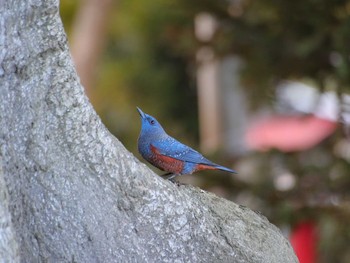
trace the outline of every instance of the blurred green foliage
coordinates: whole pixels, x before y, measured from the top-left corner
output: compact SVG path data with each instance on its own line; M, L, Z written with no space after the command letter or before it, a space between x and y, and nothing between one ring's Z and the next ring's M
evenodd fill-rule
M132 147L128 142L129 127L128 120L135 119L130 114L137 105L147 112L157 115L161 122L174 131L176 136L187 134L183 138L193 145L197 140L197 112L195 83L195 52L201 44L195 39L193 31L194 16L200 12L209 12L216 17L219 25L216 34L209 44L215 49L217 55L238 54L245 59L246 65L242 73L244 86L250 97L251 106L261 106L271 101L274 84L281 79L289 79L312 78L322 90L326 82L332 79L340 91L349 88L350 24L350 2L345 0L328 0L292 1L267 0L253 1L249 0L233 1L185 0L173 1L121 0L114 3L107 36L107 45L99 67L98 80L91 99L100 115L114 133ZM76 1L61 0L62 17L69 34L75 11L79 6Z
M182 0L183 4L195 13L205 10L216 16L219 22L219 29L216 36L212 43L219 54L235 53L243 57L246 62L246 67L244 73L244 85L252 96L250 102L255 105L265 104L271 97L271 89L278 80L286 78L313 78L318 84L320 88L324 87L324 82L330 78L336 80L339 89L343 90L349 87L350 78L348 73L350 69L349 61L350 51L350 2L346 0L320 0L298 1L265 0L255 1L250 0L232 1L222 0L218 1L200 0L188 1Z

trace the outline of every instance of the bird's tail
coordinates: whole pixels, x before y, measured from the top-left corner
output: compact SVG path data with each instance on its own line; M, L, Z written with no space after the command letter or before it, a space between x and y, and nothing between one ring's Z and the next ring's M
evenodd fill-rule
M231 173L237 174L237 171L231 169L220 165L212 162L207 159L203 158L204 160L204 161L196 166L196 171L205 170L218 170L225 171Z
M232 173L237 174L237 171L231 169L223 166L219 165L216 164L214 167L219 170L220 170Z

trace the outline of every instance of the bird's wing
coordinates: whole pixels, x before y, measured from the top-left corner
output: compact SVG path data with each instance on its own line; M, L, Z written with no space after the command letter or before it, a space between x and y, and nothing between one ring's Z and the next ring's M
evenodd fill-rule
M158 153L167 156L183 161L195 163L199 163L211 165L215 164L205 158L198 152L188 146L185 145L181 143L175 139L171 137L168 137L168 138L154 142L152 142L152 145Z

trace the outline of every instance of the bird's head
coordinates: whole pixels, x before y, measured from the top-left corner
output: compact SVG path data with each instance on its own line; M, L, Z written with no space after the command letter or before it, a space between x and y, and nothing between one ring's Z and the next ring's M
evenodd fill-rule
M141 119L141 136L142 134L146 134L149 136L160 136L164 134L165 135L166 134L164 130L158 121L153 117L152 116L145 113L139 108L137 106L137 109L140 115Z

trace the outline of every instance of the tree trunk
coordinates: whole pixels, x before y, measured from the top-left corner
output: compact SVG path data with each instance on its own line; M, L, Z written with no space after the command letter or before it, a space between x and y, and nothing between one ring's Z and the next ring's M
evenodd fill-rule
M102 52L105 45L107 26L110 19L111 10L115 1L109 0L83 0L85 1L80 1L79 10L74 20L71 41L71 52L75 66L85 90L85 92L89 97L95 84L97 67Z
M19 262L19 257L17 243L16 243L12 225L11 221L11 217L8 208L8 194L5 182L3 176L2 166L0 165L0 262ZM0 155L0 163L2 165L1 159Z
M9 210L3 197L4 183L0 189L0 211L5 203L5 215L1 212L0 222L9 221L6 211L10 210L21 262L279 262L298 262L290 245L277 228L272 225L262 216L214 195L190 186L177 186L158 177L142 164L115 138L106 130L87 99L75 71L67 46L67 41L58 12L58 2L53 0L0 0L0 153L4 177L9 195ZM10 230L10 250L14 250L12 258L16 260L16 244L12 239ZM0 251L7 245L2 232L0 232ZM135 110L135 122L139 118ZM0 223L0 231L5 227Z

